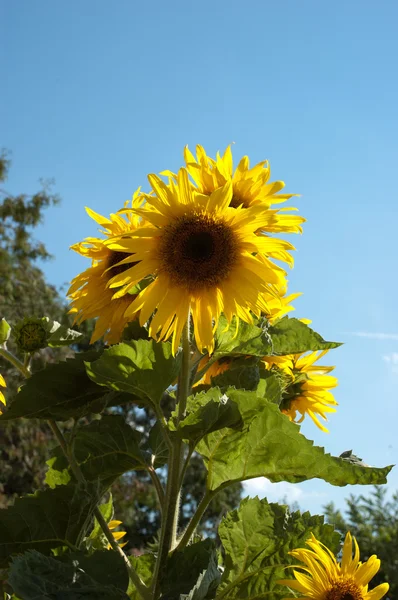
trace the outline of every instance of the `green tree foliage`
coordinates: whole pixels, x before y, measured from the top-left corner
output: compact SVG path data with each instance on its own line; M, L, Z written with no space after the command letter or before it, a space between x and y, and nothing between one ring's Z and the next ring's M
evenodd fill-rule
M384 488L375 486L370 496L358 495L360 496L351 495L346 501L346 509L343 513L335 508L333 503L328 504L324 508L327 521L333 525L344 535L349 530L356 538L360 548L362 562L366 560L375 553L381 561L381 567L373 581L374 586L387 581L390 586L388 597L392 599L398 598L398 491L388 501L386 497L388 491Z

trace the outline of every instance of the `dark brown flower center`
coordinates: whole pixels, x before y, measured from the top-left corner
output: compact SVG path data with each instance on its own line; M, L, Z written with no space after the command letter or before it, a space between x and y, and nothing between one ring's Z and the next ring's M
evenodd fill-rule
M199 214L180 217L173 223L166 227L160 242L159 253L161 264L161 270L169 276L175 285L181 285L192 291L217 286L228 276L231 270L237 263L239 253L237 236L231 228L224 221L215 219L211 216Z
M120 265L116 264L129 256L129 253L122 252L118 251L111 251L107 261L107 269L110 269L107 271L109 278L114 277L133 267L138 262L133 262Z
M354 581L350 580L344 581L339 581L335 583L331 589L327 592L325 596L325 600L363 600L363 596L358 586Z

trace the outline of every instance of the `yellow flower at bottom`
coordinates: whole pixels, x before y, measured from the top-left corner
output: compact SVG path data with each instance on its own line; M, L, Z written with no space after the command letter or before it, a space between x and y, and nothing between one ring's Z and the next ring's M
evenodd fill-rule
M114 531L118 526L122 524L122 521L116 520L112 520L108 523L108 527L112 533L113 537L117 542L127 534L127 532L123 531L118 531L114 532ZM129 542L124 542L119 544L120 548L123 548ZM107 544L107 549L111 549L111 544Z
M330 391L339 384L336 377L328 375L335 367L315 365L314 363L323 357L328 351L316 352L279 356L264 357L263 361L267 369L278 368L285 376L285 387L281 409L292 421L300 423L304 420L306 413L323 432L329 432L319 420L318 415L327 422L326 413L335 412L337 403ZM300 418L296 421L297 413L301 414Z
M6 383L2 375L0 373L0 387L7 388ZM0 388L0 402L5 405L6 405L6 402L5 397L3 393ZM0 415L2 412L1 407L0 409Z
M301 548L289 552L292 556L302 562L306 566L296 565L293 572L296 579L281 580L277 582L303 594L302 598L309 600L380 600L389 590L389 583L384 583L368 592L368 584L380 569L380 560L373 554L366 562L361 563L358 544L351 534L347 533L343 548L342 559L339 564L332 552L323 544L316 539L313 534L306 543L311 549ZM292 596L283 600L290 600ZM301 568L302 572L295 569Z
M121 297L133 289L137 282L150 275L155 278L137 297L126 312L126 316L140 311L140 323L144 323L155 313L150 325L149 334L160 341L172 337L174 354L180 342L181 333L190 313L193 317L195 340L198 348L202 353L205 347L210 354L214 347L214 332L222 312L229 323L234 317L250 323L253 319L252 313L258 316L263 312L268 313L267 298L278 298L277 289L284 287L286 272L267 258L274 255L292 264L289 252L294 247L282 239L254 235L264 221L261 206L254 206L246 209L229 207L233 186L229 183L207 196L194 191L184 168L178 172L177 183L172 180L168 186L156 175L148 176L155 195L146 197L146 208L135 210L150 224L135 232L127 233L106 243L114 251L130 253L138 263L128 270L115 276L109 283L110 288L119 288L113 298Z
M115 252L105 245L105 239L97 238L86 238L83 242L73 245L72 249L82 255L92 259L92 263L90 267L74 278L68 291L71 301L70 313L75 314L75 322L80 323L88 319L95 318L97 319L94 331L91 338L91 344L103 337L108 344L113 344L119 342L124 328L127 323L135 319L137 315L131 313L127 318L124 314L136 296L131 294L119 299L113 299L114 292L108 287L108 283L111 278L129 268L136 262L131 255L121 252ZM124 234L136 230L140 225L140 218L128 208L126 203L125 208L115 214L111 214L109 219L100 215L89 209L86 209L90 217L103 227L106 238ZM143 198L138 191L133 195L132 207L142 206ZM120 264L127 256L127 264Z

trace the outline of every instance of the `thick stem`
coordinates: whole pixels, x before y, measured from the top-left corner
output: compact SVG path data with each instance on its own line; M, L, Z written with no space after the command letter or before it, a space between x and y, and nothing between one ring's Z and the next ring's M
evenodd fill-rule
M130 579L143 599L144 600L150 600L151 597L148 589L133 568L128 558L114 538L111 531L98 506L94 510L94 515L98 522L104 534L112 548L116 552L121 556L125 563ZM54 420L49 420L48 422L65 456L69 462L72 471L76 480L81 483L85 483L85 478L74 456L57 424Z
M211 491L206 491L205 495L199 504L194 515L193 516L177 546L177 550L181 550L188 544L198 525L201 519L209 504L217 492Z
M167 559L169 552L175 548L176 544L179 510L180 487L183 456L183 445L182 440L176 438L173 442L169 455L167 481L164 504L159 549L152 582L153 599L157 599L159 595L160 581ZM179 376L177 394L177 425L185 417L187 401L190 389L190 356L189 325L190 315L188 314L187 322L182 333L182 362Z
M160 511L162 512L164 503L165 495L164 489L158 476L154 468L153 467L149 467L148 472L151 478L153 484L156 490L158 498Z
M0 347L0 356L2 356L9 362L24 375L25 378L29 378L31 374L29 368L26 366L16 357L10 352L6 349Z

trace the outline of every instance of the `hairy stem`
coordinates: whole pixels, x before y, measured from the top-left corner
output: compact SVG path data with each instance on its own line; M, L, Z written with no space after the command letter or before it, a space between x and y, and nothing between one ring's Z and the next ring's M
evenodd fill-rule
M30 377L31 374L29 368L10 352L6 349L0 347L0 356L2 356L9 362L24 375L25 379L26 378Z
M164 504L165 494L162 484L154 468L153 467L149 467L148 472L151 478L153 484L156 490L158 498L160 510L162 514Z
M197 527L201 519L209 504L217 492L211 491L207 491L198 506L182 537L179 542L177 548L179 550L183 549L189 542Z
M175 549L176 545L180 498L180 490L183 455L183 441L175 437L169 454L167 483L164 502L162 524L161 528L159 550L156 562L152 583L153 599L157 599L159 595L161 577L164 570L169 552ZM185 417L187 401L190 390L190 354L189 325L190 315L188 314L187 322L182 333L182 360L181 369L179 374L177 394L177 425Z

